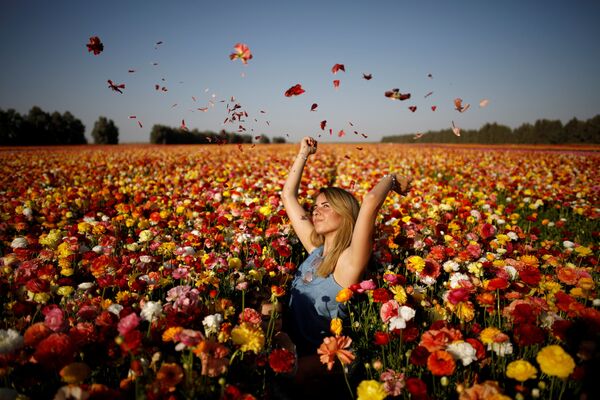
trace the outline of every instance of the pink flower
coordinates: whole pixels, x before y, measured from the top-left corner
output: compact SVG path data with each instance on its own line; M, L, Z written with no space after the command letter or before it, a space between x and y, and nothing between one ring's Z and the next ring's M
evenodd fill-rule
M66 322L64 318L64 314L62 310L58 306L53 304L43 308L42 312L45 317L44 324L53 331L58 332L64 330L66 327Z
M395 300L390 300L388 301L382 305L380 312L380 316L382 320L384 323L388 322L391 318L399 316L398 315L399 305L397 301Z
M125 336L129 332L134 329L139 325L140 319L136 313L131 313L125 317L120 320L118 324L118 330L121 336Z
M257 325L261 323L262 321L262 317L260 313L255 310L251 308L245 308L242 313L240 313L239 317L240 323L245 322Z
M369 290L373 290L377 288L377 286L372 279L368 279L370 280L367 280L360 282L359 287L355 292L362 293Z

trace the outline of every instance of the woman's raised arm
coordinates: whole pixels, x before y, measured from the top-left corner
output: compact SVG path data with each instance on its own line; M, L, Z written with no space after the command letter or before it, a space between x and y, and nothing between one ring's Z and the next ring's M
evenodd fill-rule
M310 155L315 153L317 148L317 141L309 136L302 139L300 150L294 161L282 190L281 196L282 202L296 234L309 254L315 247L310 240L310 236L313 229L313 225L311 219L307 216L305 211L298 201L298 191L304 166Z
M352 281L358 281L363 273L369 261L373 243L373 235L377 214L389 192L394 191L403 196L408 190L411 181L406 177L399 177L394 174L390 174L385 176L364 196L353 232L350 248L349 257L351 268L346 269L348 277Z

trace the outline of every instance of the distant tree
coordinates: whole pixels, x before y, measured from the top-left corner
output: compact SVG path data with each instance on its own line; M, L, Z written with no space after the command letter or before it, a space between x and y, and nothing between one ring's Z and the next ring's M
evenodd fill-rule
M0 109L0 145L16 145L23 144L20 142L23 135L25 121L22 116L13 109L10 109L6 111Z
M119 131L112 120L110 120L105 117L101 116L95 123L92 133L92 137L95 144L118 144L119 140L118 138L119 134Z
M272 143L286 143L286 139L282 137L275 137L272 139Z
M563 143L567 141L564 133L562 122L559 120L552 120L542 119L536 121L533 127L534 133L536 139L534 143L545 143L556 144Z
M49 114L45 112L38 106L33 106L26 118L27 122L23 137L24 143L22 144L31 145L43 145L52 144L56 142L51 131L51 118Z
M259 139L259 143L262 144L269 144L270 142L270 138L265 135L261 135Z
M76 118L68 111L63 113L62 118L63 128L62 143L67 144L87 144L87 139L85 136L85 126L80 120Z

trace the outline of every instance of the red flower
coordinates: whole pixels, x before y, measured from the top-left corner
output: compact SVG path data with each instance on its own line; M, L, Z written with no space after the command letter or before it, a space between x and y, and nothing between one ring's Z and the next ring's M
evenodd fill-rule
M455 305L463 301L467 300L469 296L471 291L467 288L456 288L458 289L453 289L449 291L448 296L448 300L450 303Z
M388 344L390 340L390 336L389 334L385 332L377 331L374 335L374 344L378 345L383 346Z
M74 346L69 336L63 333L53 333L38 343L36 350L33 356L37 362L46 367L53 369L59 369L70 363L74 360Z
M429 355L427 361L427 366L433 375L438 376L443 376L452 375L455 370L456 365L454 360L451 354L444 350L438 350Z
M119 344L123 352L128 352L135 353L141 345L142 341L142 335L140 331L136 330L132 330L123 335L123 341Z
M472 338L467 338L466 341L467 342L472 345L472 346L476 351L476 356L478 360L484 359L486 355L486 351L484 346L482 342L481 343L478 339Z
M411 377L406 380L406 388L408 392L412 395L411 399L422 399L427 397L427 387L425 383L420 379L415 377Z
M89 43L86 45L88 49L88 52L93 52L95 56L99 54L104 50L104 46L101 42L99 37L98 36L94 36L89 38Z
M269 356L269 364L273 371L277 373L287 373L292 372L295 362L295 355L290 351L286 349L274 349Z
M377 303L384 303L390 300L390 294L387 289L383 288L376 288L372 293L373 297L373 301Z
M528 266L519 272L519 276L523 282L531 286L537 286L541 279L541 274L538 268L530 266Z
M230 54L230 60L234 60L234 59L238 58L244 63L242 64L247 64L248 60L252 59L254 57L253 56L248 46L242 43L238 43L234 46L235 52Z
M24 334L24 342L25 346L29 346L33 347L37 345L40 341L49 336L52 332L50 328L46 326L43 322L38 322L28 327Z
M410 363L417 366L424 366L427 364L427 360L430 354L430 352L424 347L419 345L411 352L410 359Z
M520 346L528 346L544 342L545 338L545 334L543 330L534 324L526 323L527 324L515 325L513 329L513 336L516 343Z
M480 228L480 235L483 239L487 239L493 236L496 232L496 228L492 225L488 223L484 223Z
M501 278L494 278L489 281L489 282L487 286L487 290L492 291L505 289L509 287L509 283L507 279Z
M296 96L305 93L305 91L302 87L301 84L296 84L287 90L284 94L287 97Z

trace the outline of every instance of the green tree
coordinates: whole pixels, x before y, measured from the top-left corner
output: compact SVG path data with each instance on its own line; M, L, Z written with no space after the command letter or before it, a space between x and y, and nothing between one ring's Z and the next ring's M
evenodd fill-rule
M119 140L118 138L119 134L119 131L113 121L101 116L95 123L92 133L92 137L95 144L118 144Z

